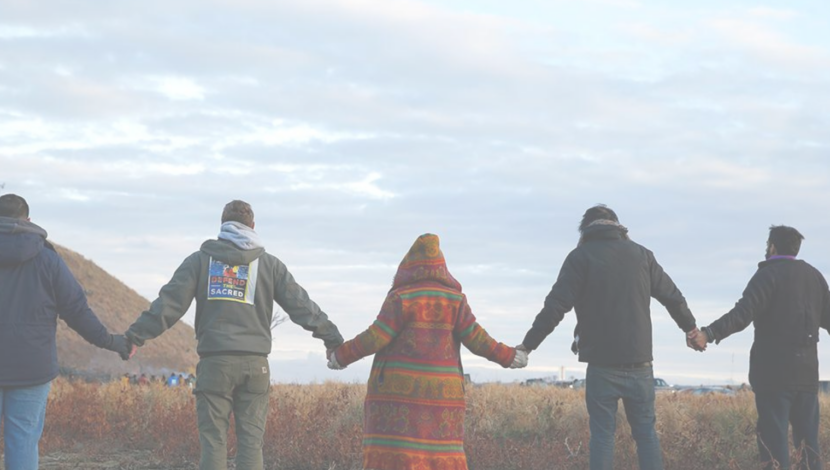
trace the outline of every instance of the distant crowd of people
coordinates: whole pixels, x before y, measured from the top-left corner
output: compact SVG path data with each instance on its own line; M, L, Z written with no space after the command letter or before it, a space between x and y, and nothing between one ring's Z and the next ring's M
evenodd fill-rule
M146 373L136 374L125 373L122 377L120 381L122 385L148 385L156 383L163 384L168 387L186 387L193 389L196 383L196 376L192 374L171 373L169 376L163 375L147 375Z
M585 399L589 417L591 470L612 470L619 401L623 402L642 470L663 470L663 454L656 428L651 299L660 301L683 334L677 337L690 348L701 352L752 325L755 331L749 375L758 414L756 433L760 459L766 469L790 470L789 425L800 456L798 469L819 469L818 329L830 330L830 290L823 274L797 256L804 238L794 227L770 227L763 258L736 306L707 326L698 326L684 296L650 250L633 241L613 210L601 204L587 209L578 225L579 239L562 264L559 275L522 342L514 348L493 339L478 322L459 283L450 273L436 234L419 236L399 265L379 313L367 329L348 342L278 258L268 253L255 229L253 209L245 201L233 200L223 208L218 238L206 241L182 262L160 294L123 334L110 334L87 305L85 293L46 239L46 231L29 221L29 207L23 198L9 193L0 197L0 336L0 387L5 425L5 461L8 470L36 470L49 386L58 373L54 328L59 317L87 341L129 360L143 344L167 331L196 303L197 378L173 374L163 379L172 387L192 383L201 449L200 470L227 470L227 431L233 414L237 440L236 469L263 470L262 450L269 404L271 335L274 301L280 305L290 319L324 343L329 369L342 369L366 356L374 355L364 406L363 468L374 470L467 470L464 442L465 395L460 350L462 344L473 353L506 368L521 368L571 309L578 317L572 348L586 364ZM135 384L151 383L151 377L138 376ZM514 299L516 305L524 305L527 299Z

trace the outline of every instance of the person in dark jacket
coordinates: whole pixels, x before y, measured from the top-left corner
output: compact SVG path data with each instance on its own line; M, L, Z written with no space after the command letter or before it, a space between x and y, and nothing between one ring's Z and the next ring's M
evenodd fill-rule
M586 375L586 403L590 419L590 469L595 470L610 470L613 466L614 439L618 401L622 399L637 447L640 469L663 469L662 454L655 429L654 390L650 301L652 297L664 305L675 322L687 335L687 341L696 334L696 323L684 297L649 250L629 239L627 229L621 225L615 212L605 205L590 207L584 214L579 227L581 237L578 245L567 257L541 311L519 347L534 351L563 319L564 314L575 308L578 324L578 353L580 362L588 363Z
M57 319L61 319L87 341L99 347L117 352L124 358L128 355L128 345L124 336L110 334L89 307L83 290L47 239L47 232L30 221L28 204L21 196L6 194L0 197L0 408L3 420L6 468L18 470L36 470L38 466L38 445L43 429L47 397L51 382L58 374L56 338Z
M796 259L803 237L795 228L784 226L772 226L769 232L765 262L761 262L734 308L707 327L702 328L696 340L699 346L721 341L734 333L744 330L750 323L754 324L754 341L751 349L749 380L755 394L758 415L757 436L760 457L766 468L790 469L788 434L791 423L794 443L801 455L799 469L821 469L818 439L819 421L817 344L819 340L819 327L830 332L830 293L827 282L820 272L805 261Z
M273 307L275 301L282 307L291 321L312 332L312 336L323 340L328 353L344 341L338 329L298 283L280 260L267 252L254 228L254 214L250 204L235 199L224 207L218 239L204 241L200 249L186 258L150 306L129 328L126 335L135 346L141 346L173 326L196 300L195 325L199 360L195 387L197 419L201 447L200 470L225 470L227 466L227 433L232 412L235 419L237 442L236 466L240 469L259 470L263 468L262 446L266 423L270 385L270 369L267 358L272 346Z

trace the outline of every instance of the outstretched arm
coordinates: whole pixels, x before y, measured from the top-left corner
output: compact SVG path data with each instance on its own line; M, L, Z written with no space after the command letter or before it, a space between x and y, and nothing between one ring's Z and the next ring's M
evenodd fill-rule
M283 263L278 261L277 266L275 293L275 300L287 314L292 322L311 332L313 337L322 339L327 349L333 348L343 343L343 338L337 327L310 297L304 288L299 285Z
M401 304L401 298L397 295L390 295L386 299L376 319L368 329L359 334L355 338L344 343L333 352L337 364L344 367L364 357L374 354L389 344L398 335L405 325Z
M141 315L129 328L125 334L132 343L137 346L143 346L146 340L155 338L174 325L186 312L194 299L201 266L200 254L197 252L186 258L175 272L171 280L161 288L158 298L152 302L148 310L144 311Z
M687 304L686 300L669 275L665 272L660 264L656 260L651 252L649 252L649 263L651 286L651 295L665 307L676 324L686 333L692 332L696 327L696 321Z
M62 259L56 253L54 259L55 265L53 269L52 285L58 310L59 317L64 320L69 327L75 331L88 342L102 348L108 348L112 341L111 335L89 307L85 293Z
M503 343L498 342L489 335L484 328L479 325L468 304L466 296L463 296L462 301L459 307L459 316L454 329L454 335L473 353L505 367L511 366L516 354L516 350Z
M763 273L763 271L758 271L749 282L741 298L731 310L707 327L701 329L709 342L720 341L734 333L744 330L754 320L756 313L765 309L774 288L774 283L772 277Z
M583 268L575 252L571 252L563 264L556 282L545 300L543 309L537 315L530 330L526 334L522 344L529 351L535 350L562 320L565 314L573 308L579 295L583 281Z

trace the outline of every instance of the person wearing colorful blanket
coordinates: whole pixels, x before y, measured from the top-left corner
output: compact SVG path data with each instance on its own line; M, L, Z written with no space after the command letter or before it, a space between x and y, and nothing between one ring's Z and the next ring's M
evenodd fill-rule
M527 365L527 353L497 342L478 324L460 284L449 272L436 235L424 234L417 239L399 266L393 284L374 323L365 331L336 349L330 356L329 368L341 369L366 356L375 355L369 379L364 411L363 468L373 470L468 469L463 447L465 407L463 370L460 358L461 343L475 354L508 368L521 368Z
M6 469L23 470L37 470L39 441L43 431L47 400L52 380L59 374L56 339L57 320L61 319L88 342L98 347L116 352L126 360L130 345L124 336L110 334L90 308L83 289L48 240L46 231L30 221L28 204L23 197L13 194L0 195L0 320L0 413L4 430Z
M648 249L630 240L627 228L621 225L615 212L606 206L598 205L585 211L579 226L580 240L577 247L569 253L551 290L520 347L530 351L535 350L560 322L568 311L575 309L578 322L577 336L579 361L587 363L585 399L590 421L590 470L609 470L613 469L614 440L618 402L622 399L633 437L636 442L640 470L663 470L662 454L655 428L655 387L652 364L652 329L650 303L652 296L665 306L675 323L685 332L688 344L697 331L695 319L688 307L685 298Z
M227 434L231 412L235 419L237 442L236 469L263 470L262 448L267 416L270 375L267 357L272 347L271 328L275 301L284 309L291 321L312 332L312 336L323 340L328 350L339 345L344 341L335 325L295 280L282 262L267 252L254 228L254 214L249 204L236 200L225 205L218 239L205 241L199 250L185 259L168 284L162 287L159 296L125 334L138 347L173 326L196 300L195 327L199 360L195 387L197 419L201 447L200 470L227 470Z
M771 226L767 242L766 259L761 262L734 308L707 327L701 328L697 339L698 347L704 347L708 343L720 341L754 323L754 341L750 355L749 381L754 392L758 416L757 427L757 441L761 460L766 469L790 469L788 430L791 423L794 444L801 456L799 469L821 469L818 438L819 427L818 374L817 344L819 340L819 327L830 332L830 293L827 282L820 272L805 261L796 259L804 236L795 229L787 226Z

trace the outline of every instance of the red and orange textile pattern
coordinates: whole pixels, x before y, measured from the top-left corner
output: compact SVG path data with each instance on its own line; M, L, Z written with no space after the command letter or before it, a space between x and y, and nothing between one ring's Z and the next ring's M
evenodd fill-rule
M449 273L436 235L427 234L419 237L399 267L395 280L376 320L367 330L335 350L337 362L344 366L375 353L364 406L363 469L368 470L467 470L467 465L463 446L465 403L460 348L462 342L471 352L507 367L513 362L515 349L496 341L478 324L468 305L460 285Z

